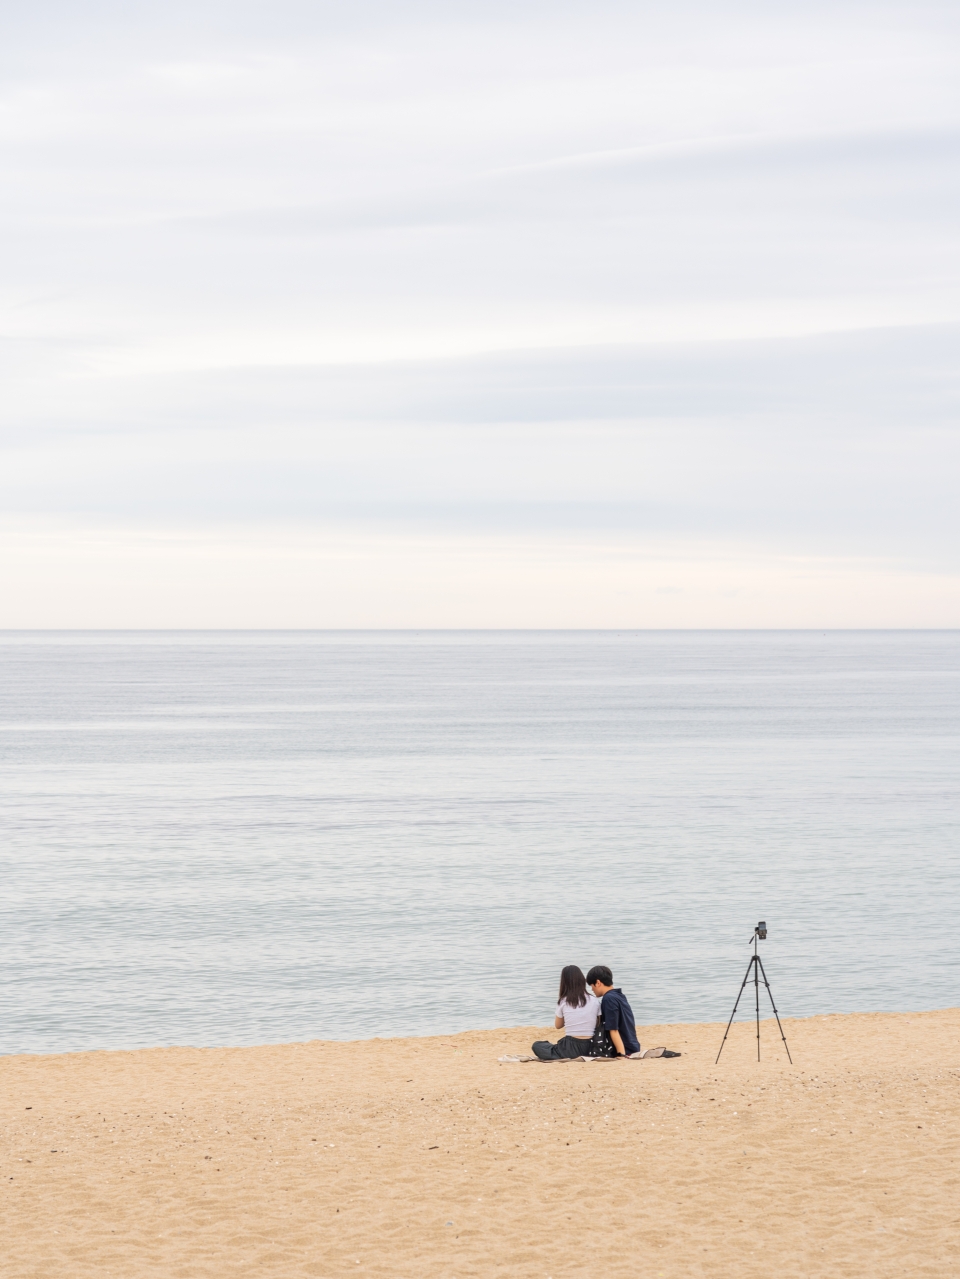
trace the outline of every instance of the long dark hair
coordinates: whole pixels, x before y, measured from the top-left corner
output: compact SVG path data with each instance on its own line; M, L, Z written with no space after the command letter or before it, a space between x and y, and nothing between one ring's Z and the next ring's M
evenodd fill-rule
M568 965L562 969L559 992L559 1002L565 1001L571 1008L582 1007L587 1003L586 986L586 980L581 969L575 965Z

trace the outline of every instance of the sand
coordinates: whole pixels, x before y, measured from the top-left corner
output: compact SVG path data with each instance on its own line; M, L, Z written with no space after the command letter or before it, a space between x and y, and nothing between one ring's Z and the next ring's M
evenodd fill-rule
M444 1037L230 1049L169 1049L0 1058L1 1274L10 1277L267 1276L627 1276L958 1276L960 1269L960 1012L850 1015L784 1021L795 1065L789 1067L774 1023L762 1023L763 1061L755 1060L754 1026L738 1022L717 1068L713 1065L723 1026L684 1025L643 1029L643 1044L663 1043L683 1052L678 1060L500 1065L498 1055L527 1050L538 1028L475 1032Z

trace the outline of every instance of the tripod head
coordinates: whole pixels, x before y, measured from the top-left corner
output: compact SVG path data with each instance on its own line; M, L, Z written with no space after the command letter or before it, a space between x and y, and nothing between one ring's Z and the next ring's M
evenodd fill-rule
M765 921L759 921L755 928L750 940L752 945L756 939L763 940L767 939L767 926Z

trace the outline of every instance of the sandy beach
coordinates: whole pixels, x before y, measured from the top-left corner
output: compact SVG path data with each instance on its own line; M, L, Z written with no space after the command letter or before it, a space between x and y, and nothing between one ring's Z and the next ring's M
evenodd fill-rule
M722 1025L643 1027L642 1041L680 1050L680 1059L627 1062L498 1064L498 1056L525 1051L542 1030L532 1027L416 1039L310 1043L238 1049L170 1049L10 1057L0 1060L3 1276L69 1276L571 1276L587 1270L618 1276L951 1276L960 1274L960 1009L920 1014L838 1015L783 1022L795 1063L788 1065L774 1022L762 1023L763 1061L757 1064L754 1026L738 1021L716 1067Z

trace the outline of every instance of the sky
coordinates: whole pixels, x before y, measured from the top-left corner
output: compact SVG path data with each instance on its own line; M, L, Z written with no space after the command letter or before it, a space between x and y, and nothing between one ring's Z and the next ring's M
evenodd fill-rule
M34 3L0 11L0 627L960 627L960 220L960 5L943 3L565 3L290 2Z

